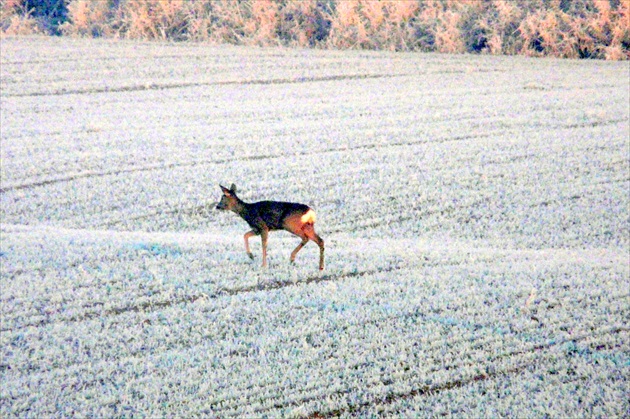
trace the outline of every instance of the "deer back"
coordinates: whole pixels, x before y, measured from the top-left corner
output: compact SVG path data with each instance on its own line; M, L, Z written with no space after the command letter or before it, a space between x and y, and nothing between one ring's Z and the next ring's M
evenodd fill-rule
M257 231L266 228L269 230L277 230L286 229L285 221L290 217L296 215L302 216L307 213L310 209L307 205L296 203L272 201L262 201L247 205L247 210L244 217L250 226Z

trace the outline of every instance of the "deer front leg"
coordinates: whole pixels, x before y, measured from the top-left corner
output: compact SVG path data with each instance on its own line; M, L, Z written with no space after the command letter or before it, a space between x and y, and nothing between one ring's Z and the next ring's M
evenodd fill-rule
M261 232L262 249L263 261L262 266L263 268L267 266L266 257L267 259L267 248L268 230L264 229Z
M253 230L248 232L244 235L244 239L246 252L250 259L254 260L254 257L250 249L249 244L249 238L256 235L256 234Z

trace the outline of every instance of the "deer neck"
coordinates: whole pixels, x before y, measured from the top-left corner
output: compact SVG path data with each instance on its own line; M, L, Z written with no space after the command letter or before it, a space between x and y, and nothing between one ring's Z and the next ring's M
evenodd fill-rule
M244 202L237 197L237 204L233 207L232 211L233 211L237 214L243 218L246 218L246 215L249 213L248 208L250 204Z

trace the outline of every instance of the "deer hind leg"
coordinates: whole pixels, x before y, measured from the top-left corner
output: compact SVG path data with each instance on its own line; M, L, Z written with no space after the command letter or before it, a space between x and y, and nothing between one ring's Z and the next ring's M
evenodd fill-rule
M301 235L302 241L295 249L291 254L290 261L292 263L294 263L297 253L308 243L309 239L306 235Z
M315 242L319 246L320 250L319 269L322 270L324 269L324 242L322 238L316 234L313 224L309 223L303 227L303 231L307 238Z
M254 260L254 257L250 249L249 242L249 238L257 235L253 230L248 232L244 235L244 239L246 252L250 259Z

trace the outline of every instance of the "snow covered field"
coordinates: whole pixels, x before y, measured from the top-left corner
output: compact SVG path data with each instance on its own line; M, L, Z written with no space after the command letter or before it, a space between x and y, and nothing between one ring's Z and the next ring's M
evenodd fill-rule
M34 37L2 39L1 69L0 416L40 417L49 415L112 416L370 416L374 414L480 416L629 416L630 371L630 196L629 62L580 61L505 57L267 49ZM291 267L287 259L299 240L284 231L270 234L268 269L260 269L260 239L251 239L254 263L244 254L245 221L214 209L223 185L235 182L246 201L269 199L303 202L318 212L317 230L326 242L326 270L317 271L318 247L309 242Z

